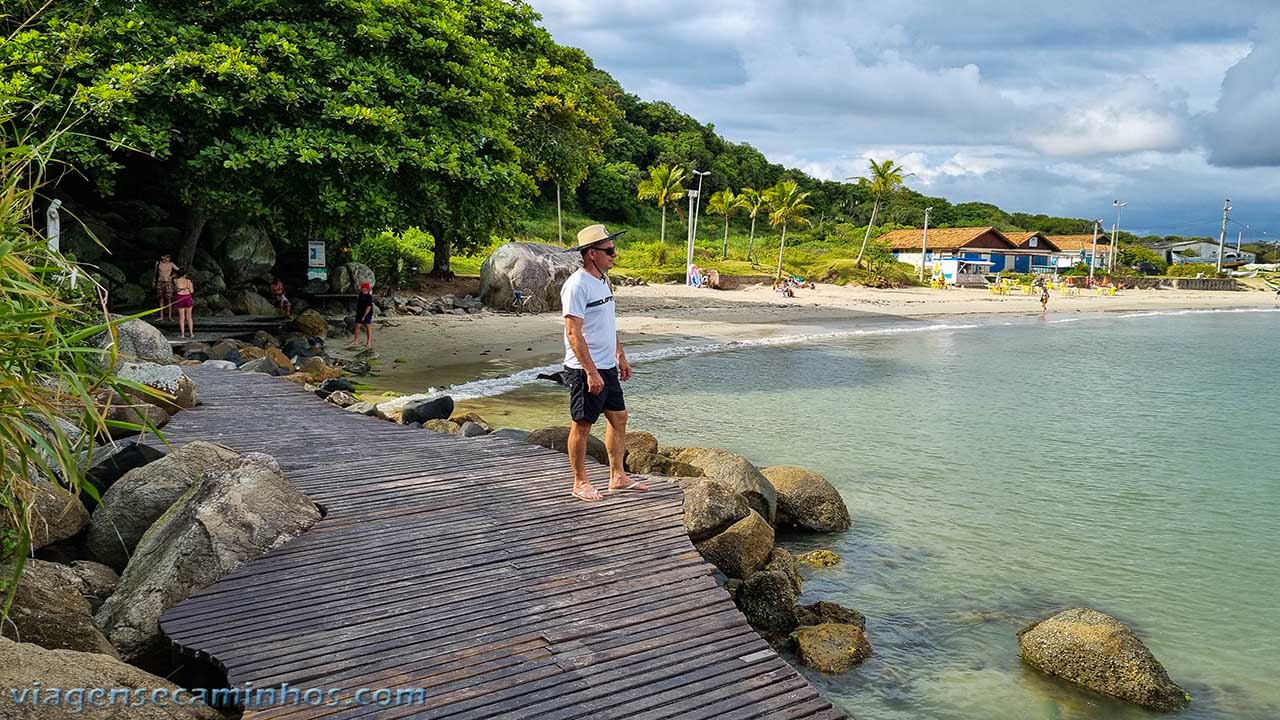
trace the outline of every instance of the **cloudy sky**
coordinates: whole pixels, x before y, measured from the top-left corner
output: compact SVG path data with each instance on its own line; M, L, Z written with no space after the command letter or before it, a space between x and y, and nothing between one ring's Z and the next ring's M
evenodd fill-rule
M1218 235L1223 198L1231 197L1234 219L1280 240L1280 0L1160 0L1140 3L1110 0L1011 3L992 0L680 0L530 0L559 43L580 47L629 90L647 100L667 100L735 141L749 142L774 160L831 180L864 173L867 158L896 158L912 173L908 186L953 201L992 201L1007 210L1114 219L1113 199L1127 201L1121 226L1140 232Z

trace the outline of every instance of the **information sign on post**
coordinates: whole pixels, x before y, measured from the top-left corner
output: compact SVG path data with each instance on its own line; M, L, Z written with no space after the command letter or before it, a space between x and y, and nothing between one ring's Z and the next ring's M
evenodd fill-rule
M327 266L325 254L325 245L324 241L308 241L308 268L323 268Z

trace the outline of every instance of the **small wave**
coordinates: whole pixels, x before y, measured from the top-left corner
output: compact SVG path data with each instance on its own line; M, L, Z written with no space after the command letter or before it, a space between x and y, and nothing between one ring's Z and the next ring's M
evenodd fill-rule
M1226 308L1204 309L1192 309L1136 312L1122 314L1117 317L1124 319L1163 316L1178 316L1208 314L1269 313L1280 312L1280 307L1274 308L1252 307L1250 308Z

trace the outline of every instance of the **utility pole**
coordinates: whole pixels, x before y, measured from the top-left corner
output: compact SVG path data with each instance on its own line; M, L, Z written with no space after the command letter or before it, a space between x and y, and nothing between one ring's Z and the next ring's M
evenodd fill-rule
M1220 237L1220 241L1217 259L1216 268L1217 273L1221 273L1222 269L1222 263L1225 246L1225 240L1230 210L1231 210L1229 197L1224 202L1222 227Z
M1127 203L1123 203L1116 199L1113 203L1117 210L1116 222L1113 228L1110 253L1108 259L1108 271L1114 271L1114 265L1118 251L1118 232L1120 220L1121 209L1127 205Z
M925 211L923 232L922 239L922 250L920 274L920 281L923 283L925 275L925 270L927 251L927 236L929 224L929 218L932 208L928 206Z
M1099 219L1094 222L1094 230L1089 265L1089 273L1088 286L1093 287L1094 271L1096 260L1097 240L1102 220Z
M687 194L689 201L689 211L687 227L687 245L686 268L686 285L689 285L692 275L692 270L694 254L694 227L693 222L694 204L699 191L690 189Z
M702 172L695 170L692 172L698 176L698 186L695 198L694 210L692 218L693 231L693 236L696 242L696 236L700 210L700 196L702 185L703 177L711 174L710 171Z

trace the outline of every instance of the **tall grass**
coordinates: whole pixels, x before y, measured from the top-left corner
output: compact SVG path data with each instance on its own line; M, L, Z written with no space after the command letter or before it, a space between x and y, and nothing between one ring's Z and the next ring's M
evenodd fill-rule
M33 501L38 485L49 482L70 492L68 502L80 502L77 493L83 491L96 498L96 489L84 479L84 470L92 459L93 440L108 437L112 429L138 431L155 429L107 418L107 408L95 403L95 396L109 389L124 395L159 395L156 391L114 376L116 342L98 343L106 332L115 340L115 324L107 310L105 292L69 259L50 249L33 221L40 216L42 178L57 141L66 131L38 141L12 130L12 118L0 117L0 256L0 564L12 564L13 571L0 581L0 620L7 615L25 560L31 549L33 523L42 521L33 515Z

